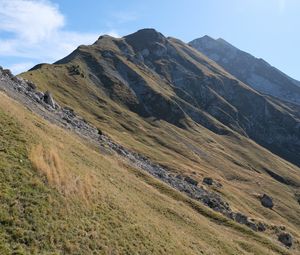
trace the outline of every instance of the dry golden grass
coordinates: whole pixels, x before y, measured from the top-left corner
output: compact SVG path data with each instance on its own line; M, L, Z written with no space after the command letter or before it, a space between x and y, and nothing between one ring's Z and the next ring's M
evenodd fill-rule
M29 157L35 169L44 176L49 184L57 189L63 194L67 196L73 195L81 197L84 201L88 202L92 198L94 186L93 181L93 176L85 172L83 175L76 175L69 169L67 169L63 161L62 161L56 148L52 148L46 149L40 144L31 149Z

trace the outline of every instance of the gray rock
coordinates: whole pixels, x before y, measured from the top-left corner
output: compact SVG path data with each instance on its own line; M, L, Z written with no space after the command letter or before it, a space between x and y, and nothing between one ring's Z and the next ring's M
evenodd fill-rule
M54 109L56 108L56 104L53 98L51 93L48 91L46 91L44 95L44 102L50 106Z
M283 232L278 235L278 240L282 243L288 247L291 247L293 244L293 239L292 235L286 232Z
M273 203L273 199L269 196L265 194L261 197L261 204L265 207L271 209L272 209L274 205Z
M44 97L44 93L43 93L39 91L35 93L36 98L37 96L41 101Z
M248 217L240 213L236 213L234 220L241 224L246 224L248 221Z

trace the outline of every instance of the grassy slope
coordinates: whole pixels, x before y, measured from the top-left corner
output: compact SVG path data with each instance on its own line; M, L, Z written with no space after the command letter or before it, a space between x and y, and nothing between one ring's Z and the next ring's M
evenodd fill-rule
M0 93L0 128L1 132L0 193L1 204L0 211L0 254L90 254L94 252L98 254L289 254L283 248L270 242L267 238L234 223L190 200L147 175L133 169L117 158L107 155L101 155L96 149L86 144L77 137L62 130L33 115L5 96Z
M45 65L40 69L22 74L27 78L34 81L43 90L51 90L58 101L62 104L67 104L116 140L128 147L147 155L156 161L167 166L174 171L191 175L199 181L205 176L211 176L220 181L225 186L220 191L233 207L255 218L260 218L271 225L284 225L293 233L295 237L299 238L300 221L298 216L300 212L300 207L296 200L294 195L297 189L280 183L272 178L264 172L264 168L270 169L276 173L300 184L299 168L283 160L251 141L241 136L219 136L200 126L193 125L189 130L180 129L163 121L149 121L142 119L109 99L100 88L95 87L89 79L78 76L70 76L65 65ZM275 208L271 211L261 206L257 196L264 193L274 196ZM83 65L80 69L85 70Z

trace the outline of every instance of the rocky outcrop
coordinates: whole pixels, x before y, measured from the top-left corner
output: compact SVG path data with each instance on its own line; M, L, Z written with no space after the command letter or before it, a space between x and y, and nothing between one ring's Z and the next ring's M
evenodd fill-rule
M51 93L48 91L46 91L43 97L44 102L50 106L51 107L55 109L57 106L53 98Z

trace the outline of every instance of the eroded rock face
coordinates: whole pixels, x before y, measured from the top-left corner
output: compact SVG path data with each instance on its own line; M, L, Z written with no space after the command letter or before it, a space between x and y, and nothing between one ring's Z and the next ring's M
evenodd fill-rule
M274 205L273 203L273 199L269 196L265 194L261 197L261 204L265 207L271 209L272 209Z
M43 98L45 103L49 105L50 106L55 109L57 106L53 98L52 94L48 91L46 91Z
M285 245L285 246L290 247L293 245L293 239L292 235L286 232L283 232L278 235L278 240Z

